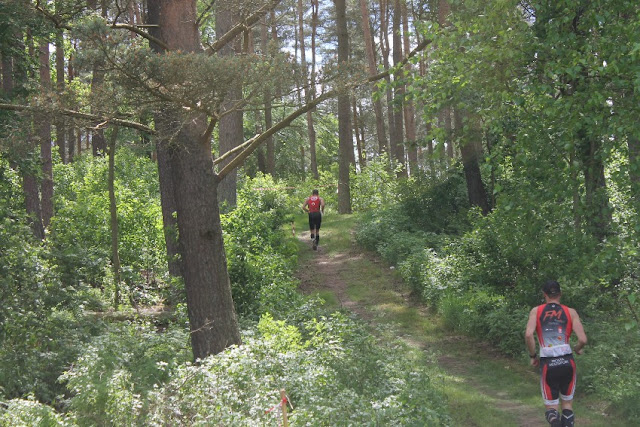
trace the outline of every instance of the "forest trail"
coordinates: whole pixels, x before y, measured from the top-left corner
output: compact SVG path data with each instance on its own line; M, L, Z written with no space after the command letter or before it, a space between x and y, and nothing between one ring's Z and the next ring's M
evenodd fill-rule
M486 345L451 333L443 327L439 318L411 300L410 293L396 272L372 254L364 252L354 244L352 229L354 222L352 217L333 215L323 220L320 246L317 251L312 250L309 234L303 219L297 218L300 261L299 274L302 292L309 294L317 294L324 298L329 306L352 312L370 324L390 325L406 343L424 353L424 363L437 364L438 377L435 382L441 386L447 399L453 426L486 426L490 425L540 427L549 426L544 417L544 410L540 396L538 374L521 361L505 357ZM579 425L597 426L608 425L606 420L597 421L593 418L603 418L596 408L583 409L576 403Z

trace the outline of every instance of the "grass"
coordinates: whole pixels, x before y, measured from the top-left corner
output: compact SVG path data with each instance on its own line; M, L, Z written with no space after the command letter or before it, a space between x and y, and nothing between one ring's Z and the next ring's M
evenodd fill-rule
M524 419L535 420L536 425L545 426L544 411L539 389L539 378L536 371L528 365L528 358L516 359L505 357L490 347L471 338L458 336L444 326L442 319L422 305L412 302L408 288L403 284L397 272L372 255L362 254L362 250L355 247L351 232L356 222L355 215L332 215L324 217L321 235L321 245L325 255L334 258L346 253L354 255L346 258L340 269L340 277L347 285L347 296L360 307L366 307L374 323L393 330L392 337L402 336L413 351L420 351L426 364L440 360L441 369L434 369L434 383L440 384L448 400L449 409L453 426L484 426L491 425L512 426L522 425ZM603 415L605 404L596 396L582 396L579 391L574 405L579 425L597 426L628 426L633 425L612 415L608 416ZM330 308L339 308L339 302L319 286L318 294L324 298ZM300 265L307 265L316 254L308 250L300 250ZM296 229L308 234L306 216L300 215L296 220ZM304 249L307 242L302 241L299 248Z

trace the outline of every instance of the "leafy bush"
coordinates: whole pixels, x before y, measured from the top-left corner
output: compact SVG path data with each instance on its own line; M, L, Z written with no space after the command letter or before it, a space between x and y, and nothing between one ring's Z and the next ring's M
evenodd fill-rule
M443 413L442 397L430 385L428 373L414 365L408 370L402 348L380 348L363 327L339 314L332 317L308 323L305 331L301 331L281 321L275 321L268 316L263 317L256 331L248 331L243 346L229 349L221 354L207 359L200 366L186 365L174 371L171 380L163 387L152 393L148 422L157 425L263 425L274 421L274 415L265 411L280 402L279 390L284 387L294 405L290 418L291 425L368 425L372 423L387 425L444 425L448 419ZM336 403L336 396L340 396L340 404Z
M277 186L270 177L260 177L246 181L239 191L237 206L234 210L222 217L222 224L225 235L225 245L234 301L239 315L256 319L268 311L285 317L291 302L298 301L297 284L292 277L296 261L297 245L284 233L282 226L292 221L292 213L294 209L289 198L281 191L276 190Z
M111 251L109 201L107 189L107 159L84 156L69 164L57 164L54 169L54 178L56 182L55 202L56 214L52 220L50 242L53 261L59 270L63 281L68 284L87 283L101 287L105 287L105 272L109 270ZM120 148L116 154L115 184L118 214L119 240L119 253L124 277L131 293L138 287L161 286L161 281L148 281L149 277L162 277L166 270L166 258L156 165L147 158L137 155L126 148Z
M399 205L406 216L410 218L414 229L429 232L445 234L458 234L469 229L467 214L469 207L466 184L463 174L454 169L438 180L423 174L414 175L409 179L400 181L398 188Z
M41 403L32 398L28 399L13 399L6 403L6 407L0 407L0 426L5 427L16 427L20 426L29 427L67 427L76 426L75 420L71 417L56 412L53 407Z
M382 208L388 206L392 201L396 200L397 194L397 178L394 172L390 170L388 155L384 154L369 162L366 167L359 174L352 171L350 179L352 206L353 211L358 212L365 212Z
M111 325L107 332L95 338L84 347L82 355L60 379L65 382L72 395L68 405L82 425L136 425L144 416L146 395L155 387L164 383L168 378L170 371L191 358L187 329L173 327L160 333L152 326L147 324Z

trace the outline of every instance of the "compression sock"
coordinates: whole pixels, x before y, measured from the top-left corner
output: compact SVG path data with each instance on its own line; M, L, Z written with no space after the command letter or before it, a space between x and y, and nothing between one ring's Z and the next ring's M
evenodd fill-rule
M568 409L564 409L562 412L562 427L573 427L574 425L574 415L573 411Z
M562 426L559 413L556 409L550 409L546 411L545 415L546 419L552 427L560 427Z
M312 240L316 237L315 236L313 232L312 232L310 236Z

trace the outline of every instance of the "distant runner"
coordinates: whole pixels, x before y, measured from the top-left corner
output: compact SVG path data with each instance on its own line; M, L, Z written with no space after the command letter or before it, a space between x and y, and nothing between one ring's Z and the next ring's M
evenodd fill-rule
M310 236L313 242L313 249L316 251L319 243L319 233L325 206L324 200L320 197L317 189L314 189L311 196L305 199L302 209L308 213L309 219Z
M560 304L561 292L559 283L555 281L548 281L543 287L544 304L533 308L530 313L525 333L525 341L530 357L532 366L541 366L541 389L546 411L545 415L547 420L552 427L574 427L574 414L572 408L573 399L576 385L576 367L569 341L572 331L577 335L578 342L575 348L575 353L580 355L587 342L587 338L576 310ZM540 350L539 360L536 351L534 332L537 336ZM562 401L562 415L559 414L559 397Z

